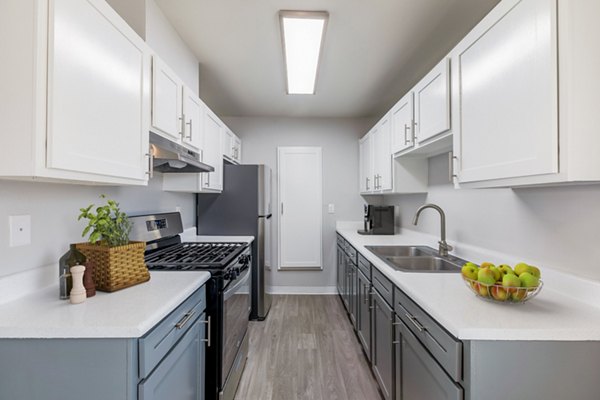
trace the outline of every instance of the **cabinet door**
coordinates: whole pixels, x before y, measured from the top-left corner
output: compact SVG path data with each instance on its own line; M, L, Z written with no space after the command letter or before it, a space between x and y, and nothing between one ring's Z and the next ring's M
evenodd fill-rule
M392 153L396 153L412 147L414 146L413 127L413 92L411 91L402 98L392 109L390 117L392 124Z
M401 384L402 400L420 400L424 399L447 400L463 400L463 389L452 380L443 370L418 340L410 331L403 322L398 321L401 334L401 348L400 353L402 358L401 365Z
M376 190L381 191L387 191L392 190L392 167L391 144L391 125L390 114L387 114L378 124L374 139L375 143L373 156L374 160Z
M190 400L199 400L204 398L205 352L205 346L203 342L205 335L205 326L203 322L206 318L204 313L190 328L186 334L161 362L148 378L142 381L138 386L138 400L160 400L167 399Z
M349 266L350 262L345 252L343 252L343 269L344 273L343 284L343 301L347 311L350 312L349 292L350 286L349 280L350 268Z
M233 159L233 133L228 129L226 128L222 130L221 143L221 150L223 154L223 156L229 159Z
M373 135L374 129L359 141L359 159L360 193L368 193L374 191L374 180L373 157Z
M371 317L370 282L363 273L359 271L357 275L357 325L356 329L358 334L359 339L364 350L368 360L371 360L371 340L370 329Z
M454 153L457 158L458 182L470 182L506 178L521 177L558 172L558 137L556 11L556 0L508 0L499 4L453 51L453 106L457 129L454 133Z
M342 249L338 245L337 250L337 285L338 293L343 299L344 289L344 278L345 280L344 273L345 275L344 266L344 253Z
M242 149L242 144L241 139L234 134L233 135L233 151L234 149L233 158L239 163L241 163Z
M449 58L445 58L431 70L414 88L415 116L415 134L419 144L450 129L450 73L449 75L450 62Z
M175 73L163 62L156 56L152 56L152 113L151 124L156 132L172 140L179 141L182 137L184 129L184 121L182 115L182 110L183 86L181 81Z
M349 304L350 318L353 325L356 330L357 324L357 268L355 264L348 260L349 272L348 282L349 284Z
M146 181L148 142L147 86L149 60L147 46L104 1L88 0L84 1L49 1L48 104L46 166L50 168Z
M393 310L387 304L380 294L375 289L372 299L373 307L371 316L372 320L371 324L372 330L372 369L385 399L388 400L393 398L394 375L394 363L393 342L394 338L393 321Z
M204 104L189 88L184 87L183 92L183 102L182 117L185 122L183 138L183 143L198 151L202 150L203 138L202 132L203 128Z
M214 172L203 173L203 189L218 191L222 190L223 186L223 164L221 148L221 134L222 124L216 115L208 108L205 117L204 142L204 162L214 167Z

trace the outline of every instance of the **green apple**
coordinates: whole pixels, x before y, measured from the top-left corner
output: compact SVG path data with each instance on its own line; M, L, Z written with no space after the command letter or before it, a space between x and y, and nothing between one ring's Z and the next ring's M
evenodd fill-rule
M496 281L494 272L489 268L480 268L478 271L478 276L477 280L481 283L489 286L494 285Z
M516 264L514 268L514 272L519 276L524 272L530 271L529 270L530 266L527 264L522 262L517 264Z
M535 276L535 277L540 278L541 276L541 272L538 267L532 266L530 264L528 272Z
M476 265L472 263L467 263L462 267L461 271L462 275L467 278L473 280L477 280L478 276L478 269Z
M529 272L523 272L520 276L519 274L519 279L521 282L521 286L529 288L534 288L538 286L539 286L539 278L535 276Z
M482 262L481 264L481 268L485 268L494 267L496 266L492 263L490 262Z
M506 275L515 275L515 273L512 268L509 265L503 264L498 267L498 268L500 272L502 275L502 277Z
M512 294L511 292L511 299L514 301L523 301L527 295L527 290L524 288L520 288L516 289L512 289L515 290Z
M509 288L510 289L506 289L511 293L515 293L517 290L513 288L521 287L521 282L520 278L513 274L507 274L503 276L502 282L502 286Z
M493 272L495 281L500 281L502 277L502 275L499 269L496 267L492 265L492 266L487 267Z
M492 287L491 288L491 296L495 299L499 301L505 301L508 299L509 295L508 291L504 288L496 285Z

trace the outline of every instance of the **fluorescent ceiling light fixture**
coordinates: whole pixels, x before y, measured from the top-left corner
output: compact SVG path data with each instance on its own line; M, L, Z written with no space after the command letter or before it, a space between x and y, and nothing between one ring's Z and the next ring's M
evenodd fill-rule
M279 11L287 79L287 94L315 94L316 79L326 26L329 14L323 11Z

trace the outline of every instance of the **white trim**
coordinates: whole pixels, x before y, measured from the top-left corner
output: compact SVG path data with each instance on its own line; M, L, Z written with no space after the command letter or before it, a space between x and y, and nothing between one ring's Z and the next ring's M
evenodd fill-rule
M333 286L274 286L270 287L270 294L277 295L291 294L296 295L333 295L337 294L337 288L334 284Z

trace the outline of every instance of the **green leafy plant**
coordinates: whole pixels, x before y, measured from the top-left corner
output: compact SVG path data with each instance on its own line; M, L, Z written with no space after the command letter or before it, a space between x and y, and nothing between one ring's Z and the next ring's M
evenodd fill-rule
M92 204L86 208L80 208L81 213L77 220L84 218L90 221L83 231L82 236L83 237L90 233L88 240L91 244L98 243L111 247L125 245L129 243L129 234L131 230L131 223L126 214L120 210L118 203L108 198L106 205L96 207L95 214L92 210L95 204ZM100 198L105 199L106 195L101 195Z

